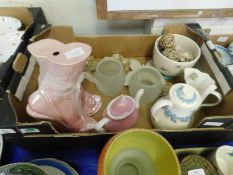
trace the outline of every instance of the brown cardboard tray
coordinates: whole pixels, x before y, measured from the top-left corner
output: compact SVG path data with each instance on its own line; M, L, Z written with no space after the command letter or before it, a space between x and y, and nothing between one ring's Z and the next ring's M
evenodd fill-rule
M16 98L13 93L9 90L7 94L4 95L2 103L0 106L4 106L4 113L0 112L0 118L6 121L4 125L0 126L2 133L14 136L22 135L26 135L29 137L37 137L41 136L50 137L64 137L83 136L90 137L111 135L114 133L71 133L67 130L56 123L52 123L48 121L40 121L28 116L25 109L29 95L37 89L38 87L37 81L39 72L39 66L36 65L30 78L23 96L22 101ZM100 59L106 56L110 56L115 53L118 53L122 55L126 58L133 58L138 60L143 63L152 58L154 43L158 36L146 35L136 36L138 35L126 36L79 36L75 37L71 28L63 26L57 26L43 34L33 37L37 40L44 38L53 38L61 41L65 43L73 42L75 41L89 44L93 50L92 54L96 59ZM139 119L136 125L137 128L155 129L164 135L169 135L171 136L184 134L184 138L196 133L198 139L198 134L205 132L220 133L219 138L221 138L222 131L227 131L228 135L232 130L227 126L231 126L233 119L232 115L233 113L233 109L229 108L225 108L221 105L207 109L208 108L203 108L195 114L195 121L192 128L176 131L178 130L158 130L151 125L149 109L152 104L140 108L140 114ZM193 33L186 28L185 25L173 25L166 28L167 32L177 33L188 36L198 43L201 48L203 42L202 38ZM103 107L101 109L94 117L98 121L101 117L103 110L111 99L111 98L101 95L92 83L85 81L82 86L88 91L102 96L103 103ZM196 67L197 67L201 70L209 73L213 78L213 74L202 55ZM212 122L220 122L224 123L220 127L212 126L205 128L205 121ZM228 116L212 117L211 111L216 110L215 115L218 115L221 108L225 109L224 114ZM233 101L230 100L227 94L224 98L223 103L232 103ZM183 75L174 80L174 82L183 82ZM124 88L121 93L128 94L127 88Z

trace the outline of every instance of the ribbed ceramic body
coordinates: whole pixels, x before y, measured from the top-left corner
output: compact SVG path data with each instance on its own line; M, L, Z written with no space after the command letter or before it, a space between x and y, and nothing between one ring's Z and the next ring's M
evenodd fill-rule
M41 119L54 120L61 123L71 130L73 131L82 132L93 130L96 123L93 119L88 116L93 115L97 111L98 111L101 105L101 100L99 96L91 95L82 89L81 84L83 78L81 73L88 57L91 52L91 47L85 44L79 43L64 44L58 41L50 39L44 39L46 40L41 40L28 46L28 49L38 62L40 66L39 87L29 98L27 108L27 112L33 117Z

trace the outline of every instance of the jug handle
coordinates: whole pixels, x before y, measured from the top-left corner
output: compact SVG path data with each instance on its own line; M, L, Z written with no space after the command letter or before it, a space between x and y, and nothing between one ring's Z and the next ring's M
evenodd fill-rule
M110 119L108 118L104 118L102 119L96 124L95 129L97 132L105 132L105 129L103 127L110 122Z
M97 86L103 91L104 91L103 87L96 78L92 75L86 72L83 72L82 75L84 78L85 79L86 79L95 84L97 85L95 86Z
M203 107L209 107L218 105L222 100L222 96L219 92L213 91L214 92L210 92L210 94L215 96L216 97L218 101L213 103L208 103L207 105L207 103L200 105Z
M154 114L161 108L167 106L172 106L172 102L168 100L163 99L158 101L152 106L151 110L151 114L153 118L154 116Z

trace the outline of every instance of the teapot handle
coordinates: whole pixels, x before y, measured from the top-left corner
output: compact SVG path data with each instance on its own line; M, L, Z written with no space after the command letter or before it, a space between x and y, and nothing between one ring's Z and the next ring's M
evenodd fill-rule
M151 116L154 117L154 114L161 108L167 106L172 106L172 102L168 100L162 99L163 100L159 100L152 106L151 111Z
M102 85L100 83L94 76L89 73L85 72L84 73L83 71L81 76L83 76L83 79L86 79L93 83L97 86L99 87L97 88L100 88L103 92L104 90L104 89Z
M218 101L213 103L205 104L207 103L200 105L203 107L209 107L218 105L222 100L222 96L219 92L213 91L214 92L210 92L210 94L215 96L216 97Z
M108 118L103 118L96 124L95 129L97 132L105 132L104 126L110 122L111 120Z

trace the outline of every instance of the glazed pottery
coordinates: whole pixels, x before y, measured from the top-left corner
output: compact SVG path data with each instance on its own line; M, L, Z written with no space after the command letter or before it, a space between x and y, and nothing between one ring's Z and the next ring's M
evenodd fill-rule
M160 99L152 106L151 110L151 114L152 122L156 128L165 129L184 129L189 127L192 121L194 112L195 112L202 106L212 106L217 105L222 100L218 98L219 96L217 96L218 100L218 102L217 103L209 104L202 104L202 103L204 99L196 89L190 85L183 83L179 83L174 85L173 85L169 91L168 95ZM202 93L205 98L206 97L213 91L207 90L206 91L207 94ZM214 87L210 86L209 88L211 89Z
M181 167L182 175L195 175L195 173L199 175L218 175L218 173L216 169L208 160L201 156L197 155L188 155L190 156L186 156L183 160L182 158L181 165Z
M22 24L22 22L16 18L8 16L0 16L0 37L4 35L12 32L16 32L17 30L21 28Z
M230 50L231 55L233 55L233 42L231 42L228 47L229 52Z
M174 34L175 38L176 47L183 51L191 53L191 55L195 58L191 61L187 62L179 62L172 60L171 60L162 54L160 50L159 43L160 40L162 36L161 36L157 39L155 43L153 56L154 64L159 71L163 74L167 76L177 76L181 74L183 72L184 68L193 67L201 56L201 51L198 45L191 39L185 36L177 34Z
M78 173L70 166L66 163L62 161L56 159L50 158L47 158L43 159L36 159L30 162L40 167L49 174L52 175L78 175Z
M28 49L32 55L36 58L40 66L39 87L29 98L26 110L30 116L41 119L54 120L63 124L72 131L79 132L84 132L92 130L95 128L96 121L89 117L98 111L101 106L101 98L96 95L92 95L82 89L81 83L84 78L82 71L87 59L91 52L91 48L89 45L81 43L74 43L64 44L56 40L50 39L45 39L29 45Z
M210 74L204 73L202 72L197 69L193 68L185 68L184 71L184 76L185 82L193 87L198 90L198 91L201 96L203 101L205 100L208 95L215 95L213 96L217 97L217 101L215 103L207 104L202 104L202 106L213 106L217 105L221 102L222 98L221 94L216 91L217 87L215 81L208 75Z
M219 174L224 175L232 175L233 173L233 147L231 146L226 145L219 147L213 154L208 157L213 164L218 168Z
M90 74L86 72L84 73L84 77L90 81L94 82L96 85L97 89L107 96L114 96L120 93L124 85L125 81L125 74L122 63L118 60L110 57L111 58L106 58L100 61L97 65L96 70L93 77L91 74Z
M122 132L112 137L107 143L104 147L101 153L98 163L98 175L127 175L125 174L134 175L150 175L154 174L165 175L179 175L181 174L178 160L174 151L170 145L162 136L157 133L150 130L140 129L131 129Z
M224 66L232 65L233 63L233 57L232 53L233 53L232 51L224 47L219 45L215 45L215 46L217 50L220 54L221 55L220 58L219 62Z
M1 167L0 168L0 174L9 175L51 175L49 174L41 168L40 167L30 163L14 163L12 164L5 165Z
M21 38L24 33L23 31L16 31L18 32L14 32L8 33L2 36L0 36L0 66L10 58L16 51L16 50L21 42L22 42L22 40Z
M134 127L136 123L138 118L139 112L140 99L144 92L144 89L139 89L134 99L130 96L124 95L119 96L113 99L108 105L105 111L104 110L103 118L97 123L96 127L96 131L99 132L109 131L113 132L122 131L122 130Z
M145 66L143 67L142 67L133 72L133 74L129 81L129 92L131 96L135 96L139 89L144 89L144 93L142 96L140 103L143 105L145 105L154 101L158 98L162 90L163 82L163 78L159 71L154 68Z

